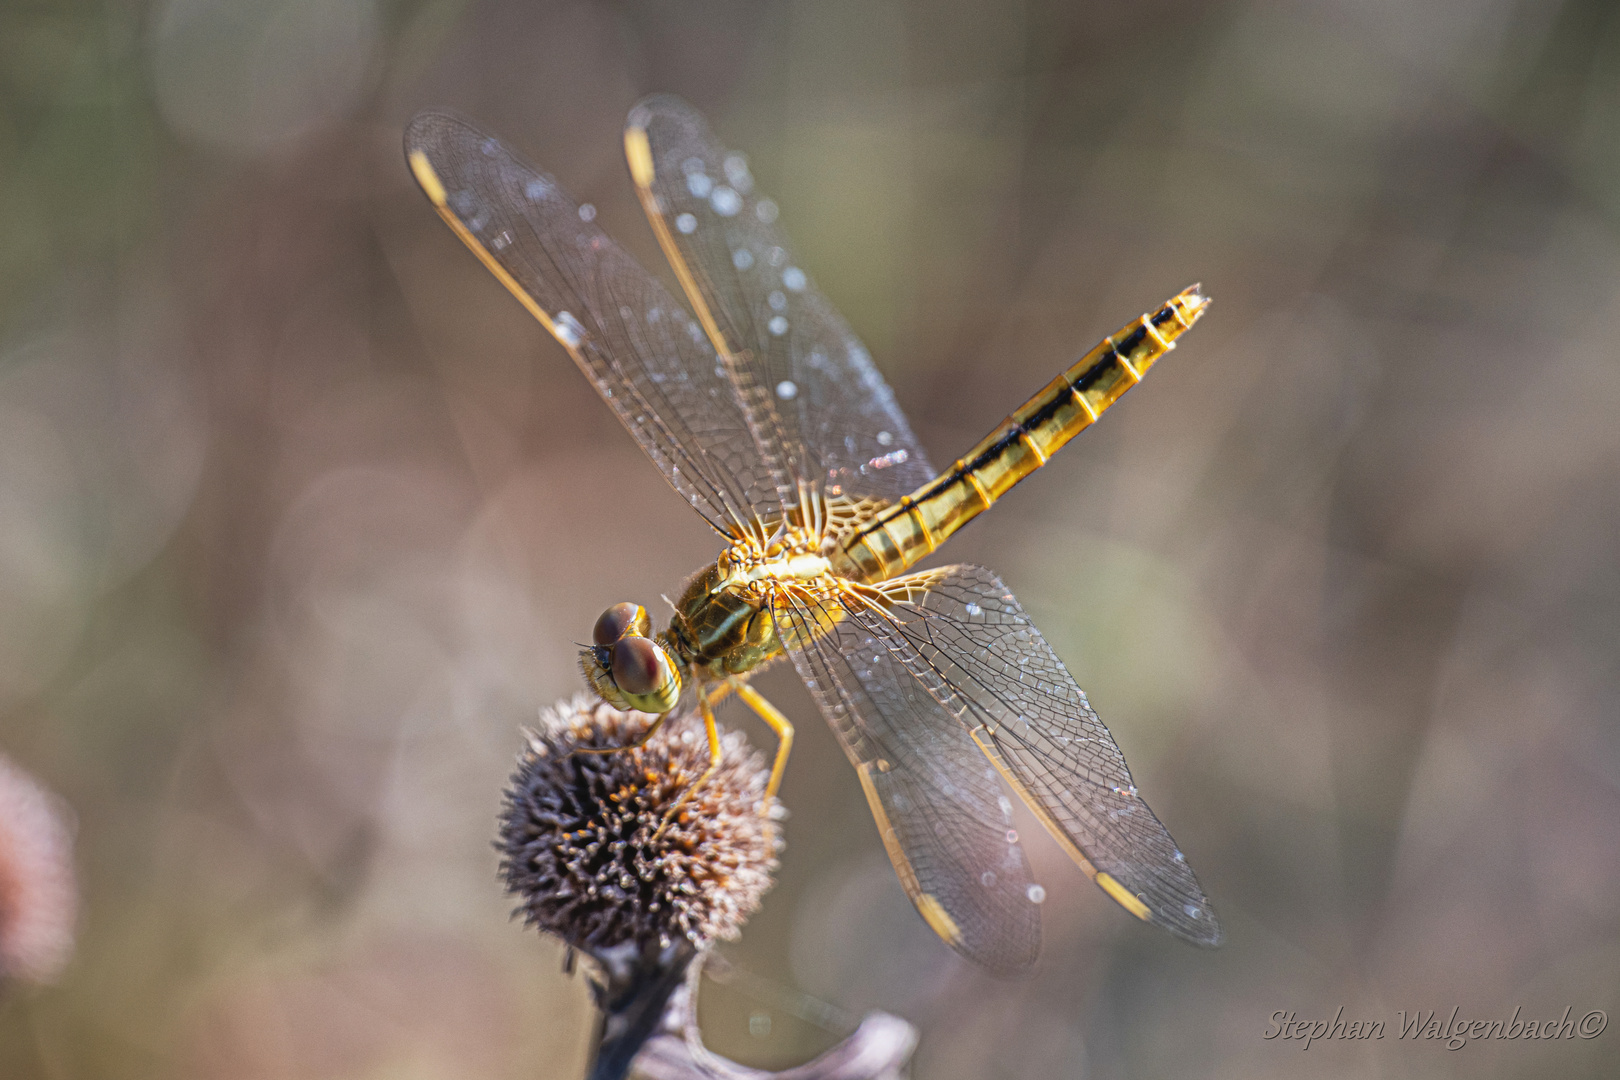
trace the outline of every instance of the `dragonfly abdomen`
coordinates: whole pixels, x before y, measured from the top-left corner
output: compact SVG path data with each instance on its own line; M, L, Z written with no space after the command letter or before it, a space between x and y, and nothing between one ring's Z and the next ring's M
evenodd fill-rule
M1103 341L1036 394L948 470L876 516L844 542L844 551L853 565L851 576L873 582L893 577L931 553L953 533L988 508L1008 490L1046 463L1055 452L1090 425L1146 372L1200 316L1209 302L1195 285Z

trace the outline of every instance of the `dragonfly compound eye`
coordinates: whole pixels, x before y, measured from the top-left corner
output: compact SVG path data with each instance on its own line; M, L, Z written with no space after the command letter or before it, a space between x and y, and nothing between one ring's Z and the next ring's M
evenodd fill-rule
M625 636L612 647L611 673L618 691L631 707L646 712L663 713L673 707L680 695L680 679L664 650L655 642L645 637Z
M626 602L614 605L603 612L597 621L593 630L593 642L599 646L610 646L629 633L646 638L650 629L650 620L644 608L633 603Z
M617 642L612 648L612 670L615 682L623 693L634 695L645 695L655 691L663 680L663 658L655 643L644 637L628 637Z

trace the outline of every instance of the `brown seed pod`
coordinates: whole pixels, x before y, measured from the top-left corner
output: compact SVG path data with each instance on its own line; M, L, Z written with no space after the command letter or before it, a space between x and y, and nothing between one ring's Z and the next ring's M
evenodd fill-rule
M604 754L575 753L575 749L621 747L642 735L654 716L623 712L581 693L542 712L539 730L528 733L528 744L508 787L497 846L504 856L501 866L508 890L518 898L525 922L595 956L624 945L665 948L683 939L701 951L716 940L734 938L771 884L779 847L776 804L762 806L769 768L736 732L722 734L722 760L714 774L665 822L680 796L709 768L710 758L700 719L691 714L672 715L646 747Z

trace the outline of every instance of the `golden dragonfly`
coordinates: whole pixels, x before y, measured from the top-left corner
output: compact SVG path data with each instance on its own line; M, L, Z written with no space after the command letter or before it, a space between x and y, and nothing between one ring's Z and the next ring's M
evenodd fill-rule
M1018 971L1036 959L1043 888L1033 881L1002 781L1105 892L1132 914L1202 946L1219 943L1219 921L1180 849L1138 793L1121 752L1066 668L994 572L965 564L907 572L1102 414L1197 321L1209 302L1194 285L1096 345L942 473L933 468L866 349L812 282L777 225L778 205L757 190L745 157L721 147L698 112L674 97L647 98L631 111L623 140L632 182L690 309L594 224L595 214L496 140L456 116L427 111L409 123L404 143L411 172L444 221L571 356L671 485L721 537L725 550L686 583L667 628L655 634L646 608L627 602L604 611L580 660L589 684L612 705L664 716L699 712L718 763L713 706L733 692L780 736L768 789L774 795L791 747L793 726L748 680L767 663L789 656L855 768L899 880L924 919L952 948L993 971Z

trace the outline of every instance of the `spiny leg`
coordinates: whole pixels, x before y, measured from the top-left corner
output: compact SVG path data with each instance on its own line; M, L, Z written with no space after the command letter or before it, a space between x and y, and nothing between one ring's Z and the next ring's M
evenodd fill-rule
M607 754L642 748L651 740L665 721L674 711L658 714L658 718L638 737L632 741L619 746L594 748L582 747L575 748L574 753ZM712 708L725 698L733 690L729 681L721 684L707 694L707 703Z
M584 754L608 754L643 748L651 740L673 711L658 715L648 728L636 739L618 746L600 747L576 747L573 752Z
M712 708L716 707L727 696L734 690L733 681L729 679L718 684L706 694L707 704Z
M701 694L697 698L699 709L704 721L710 756L709 766L695 782L687 786L667 812L654 836L655 840L661 834L689 798L706 784L722 762L722 748L709 696ZM716 700L725 695L715 695Z
M777 735L779 743L766 790L762 813L768 813L769 802L777 793L793 743L794 727L784 715L749 683L738 680L735 686L736 693Z

